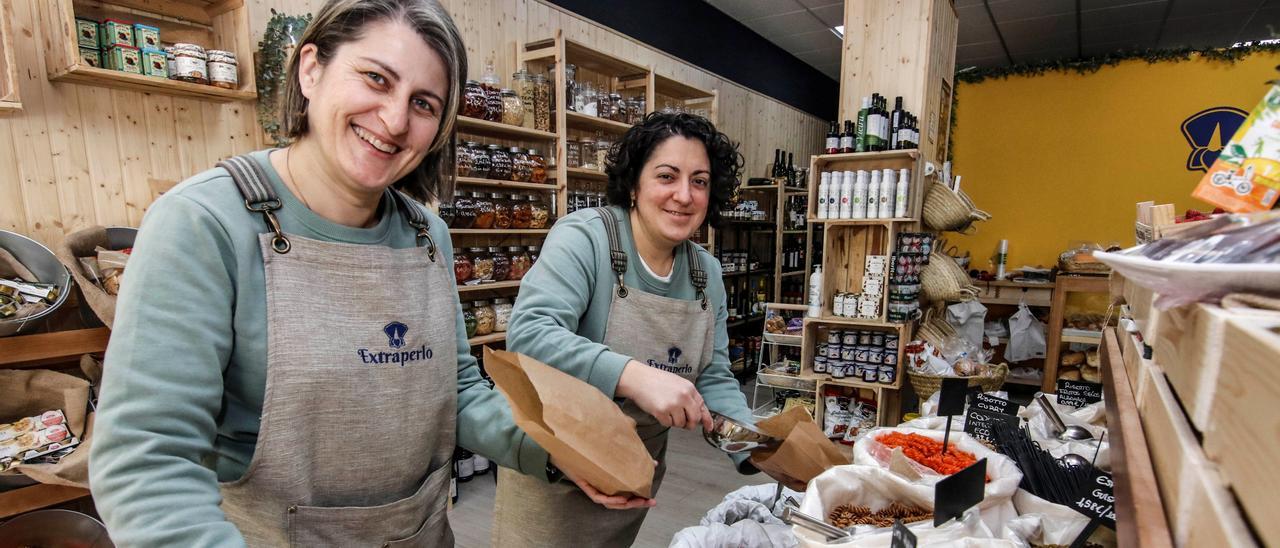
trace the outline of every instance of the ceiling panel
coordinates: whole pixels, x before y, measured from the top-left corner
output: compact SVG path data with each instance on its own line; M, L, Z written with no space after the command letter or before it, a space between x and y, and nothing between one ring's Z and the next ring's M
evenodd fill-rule
M1074 44L1068 47L1066 46L1061 46L1050 49L1024 52L1023 53L1013 52L1013 58L1016 63L1031 63L1061 59L1076 58L1076 48Z
M1264 3L1260 0L1174 0L1170 15L1171 18L1196 17L1210 16L1217 17L1223 12L1242 11L1252 12Z
M810 9L827 7L832 6L837 6L843 9L844 2L840 0L798 0L801 5Z
M1218 13L1211 17L1172 17L1167 20L1163 29L1160 47L1177 47L1181 46L1202 47L1223 47L1231 45L1247 19L1252 15L1253 10ZM1184 0L1176 0L1175 9L1178 3Z
M1084 30L1095 27L1150 23L1158 25L1163 19L1166 8L1166 1L1146 2L1122 5L1114 7L1085 10L1082 4L1081 25Z
M780 14L749 20L742 22L766 38L790 34L798 34L824 30L828 28L807 11L803 9Z
M1260 8L1246 23L1235 39L1237 41L1250 41L1274 38L1280 38L1280 5L1273 7ZM1279 4L1280 2L1270 2L1270 4Z
M1160 21L1150 21L1141 23L1107 26L1084 27L1081 31L1081 38L1086 50L1084 55L1091 55L1090 50L1097 52L1095 44L1124 42L1128 44L1124 48L1141 48L1150 47L1155 41L1160 29Z
M1005 23L1024 19L1043 18L1061 15L1075 16L1075 0L1013 0L993 1L989 2L992 13L1003 29Z
M1074 46L1074 36L1076 32L1076 24L1074 15L1065 15L1060 15L1019 20L1010 22L1006 22L997 17L997 25L1011 51L1015 52L1035 49L1062 42L1064 36L1068 36Z
M776 14L780 12L780 4L785 5L788 12L798 9L791 0L705 0L710 4L740 22Z
M807 33L782 35L772 39L775 44L794 54L803 52L827 49L840 49L843 43L834 33L827 29Z
M964 58L1004 56L1004 50L999 42L984 42L986 43L968 44L957 47L957 66L962 65L958 60Z
M976 5L957 9L957 13L960 23L958 35L958 44L965 44L994 41L998 41L998 36L984 7L980 3Z
M844 10L843 3L824 7L810 8L810 11L829 28L843 24Z

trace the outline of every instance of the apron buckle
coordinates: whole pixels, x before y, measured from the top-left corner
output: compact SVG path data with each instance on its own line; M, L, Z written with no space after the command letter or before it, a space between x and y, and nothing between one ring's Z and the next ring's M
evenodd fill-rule
M626 298L628 295L628 291L624 283L623 276L622 274L617 274L618 289L617 293L618 293L619 298Z
M430 234L427 225L422 225L418 227L417 239L426 239L429 255L432 262L436 262L436 246L434 240Z

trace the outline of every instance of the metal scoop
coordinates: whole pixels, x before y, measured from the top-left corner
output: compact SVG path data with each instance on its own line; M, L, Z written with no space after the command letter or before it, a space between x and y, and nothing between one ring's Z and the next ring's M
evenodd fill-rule
M1055 409L1052 404L1044 394L1038 394L1035 398L1037 402L1045 411L1056 431L1055 433L1060 439L1071 440L1089 440L1093 439L1093 435L1087 430L1077 425L1067 426Z
M783 509L781 518L785 523L805 528L822 535L830 541L841 540L850 537L851 533L847 531L828 524L822 520L816 518L800 511L794 507L788 506Z
M712 411L713 427L703 433L704 439L714 447L729 454L748 452L758 448L767 447L775 447L781 444L781 440L764 434L751 425L733 419Z

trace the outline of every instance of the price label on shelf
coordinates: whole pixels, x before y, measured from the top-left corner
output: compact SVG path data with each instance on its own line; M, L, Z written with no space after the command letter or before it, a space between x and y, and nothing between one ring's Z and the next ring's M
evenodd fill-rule
M1084 381L1058 380L1056 392L1058 403L1079 408L1102 400L1102 384Z

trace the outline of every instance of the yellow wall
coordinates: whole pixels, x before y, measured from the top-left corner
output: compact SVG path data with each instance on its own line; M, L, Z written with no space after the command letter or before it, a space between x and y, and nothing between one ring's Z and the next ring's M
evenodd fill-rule
M1255 54L1232 65L1198 59L1186 62L1149 64L1134 60L1090 74L1058 73L957 85L957 119L953 134L953 172L963 177L961 184L980 208L994 215L993 220L975 224L976 232L968 236L947 235L948 239L973 255L973 266L985 269L1001 238L1010 240L1009 268L1026 264L1050 266L1072 240L1086 240L1132 246L1136 202L1174 203L1180 215L1186 208L1212 209L1189 195L1203 173L1185 168L1191 149L1180 130L1184 119L1209 107L1230 106L1249 112L1268 88L1263 83L1275 77L1280 54Z

